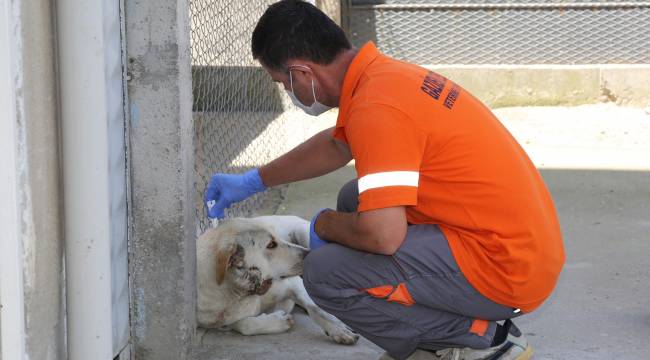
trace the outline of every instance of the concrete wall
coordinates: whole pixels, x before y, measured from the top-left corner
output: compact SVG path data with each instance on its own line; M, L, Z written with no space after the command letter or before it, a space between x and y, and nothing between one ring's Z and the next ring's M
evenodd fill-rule
M57 108L57 92L53 11L53 1L6 0L2 5L5 10L9 9L8 17L0 22L10 30L9 43L2 51L8 51L11 59L10 82L13 92L12 103L2 109L12 109L6 113L14 115L1 120L13 122L14 134L6 132L2 135L13 137L13 166L4 167L3 172L14 172L16 181L13 201L3 198L3 205L12 206L16 213L17 237L10 239L2 238L3 242L16 242L20 253L18 258L22 272L24 339L25 353L32 359L65 359L63 295L63 239L62 235ZM3 151L3 157L12 155ZM17 296L17 294L4 294L8 296ZM2 94L5 101L8 94Z
M442 74L464 87L491 107L573 105L601 102L613 102L619 105L634 106L650 106L650 65L555 66L551 65L529 66L498 66L488 65L478 66L466 65L450 66L444 65L436 66L424 66Z
M195 332L195 251L193 192L193 133L188 12L188 1L163 0L159 1L125 0L128 85L128 96L130 104L129 137L129 158L131 192L130 205L131 218L129 240L130 245L131 313L134 359L168 360L185 360Z

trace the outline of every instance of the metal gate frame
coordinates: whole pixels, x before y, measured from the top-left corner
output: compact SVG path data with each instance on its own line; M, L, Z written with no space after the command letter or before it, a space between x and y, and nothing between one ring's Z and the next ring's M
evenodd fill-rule
M129 323L127 227L123 85L120 2L89 2L82 0L58 0L57 4L61 122L62 129L63 182L65 207L67 327L68 357L73 360L113 358L121 353L129 342Z

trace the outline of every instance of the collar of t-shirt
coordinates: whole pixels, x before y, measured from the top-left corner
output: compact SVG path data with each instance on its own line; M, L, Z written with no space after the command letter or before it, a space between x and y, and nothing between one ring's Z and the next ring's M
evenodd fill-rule
M361 76L369 64L373 62L380 54L373 42L368 42L361 47L351 63L350 64L344 78L343 85L339 102L339 111L336 128L345 126L347 112L352 96Z

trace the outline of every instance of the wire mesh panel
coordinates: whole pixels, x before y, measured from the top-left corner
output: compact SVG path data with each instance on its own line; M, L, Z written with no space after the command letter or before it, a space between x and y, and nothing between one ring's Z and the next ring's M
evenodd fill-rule
M374 41L383 52L397 58L421 64L591 64L620 63L631 64L650 63L650 1L611 1L561 0L555 1L523 0L512 2L488 0L408 0L364 1L356 0L349 3L347 20L349 36L357 47L370 40Z
M284 111L286 100L283 91L270 78L252 57L250 46L252 32L257 21L273 0L232 1L224 0L190 0L192 71L195 131L195 167L198 231L203 231L209 224L202 199L204 189L212 173L216 172L239 173L269 161L287 150L287 115ZM247 216L264 207L270 196L264 192L234 206L226 212L228 216Z

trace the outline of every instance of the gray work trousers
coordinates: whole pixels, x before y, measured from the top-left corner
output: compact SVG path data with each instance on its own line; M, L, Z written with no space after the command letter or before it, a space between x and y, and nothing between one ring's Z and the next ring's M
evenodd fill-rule
M481 349L489 347L495 334L496 321L519 316L515 309L495 303L477 292L468 282L460 270L451 252L447 240L435 224L408 225L406 238L396 253L391 256L368 253L331 243L311 252L305 259L303 279L306 289L316 304L337 317L350 327L386 351L395 359L405 359L418 348L433 350L451 347L468 347ZM358 204L358 187L355 179L344 185L339 193L337 211L356 212Z

